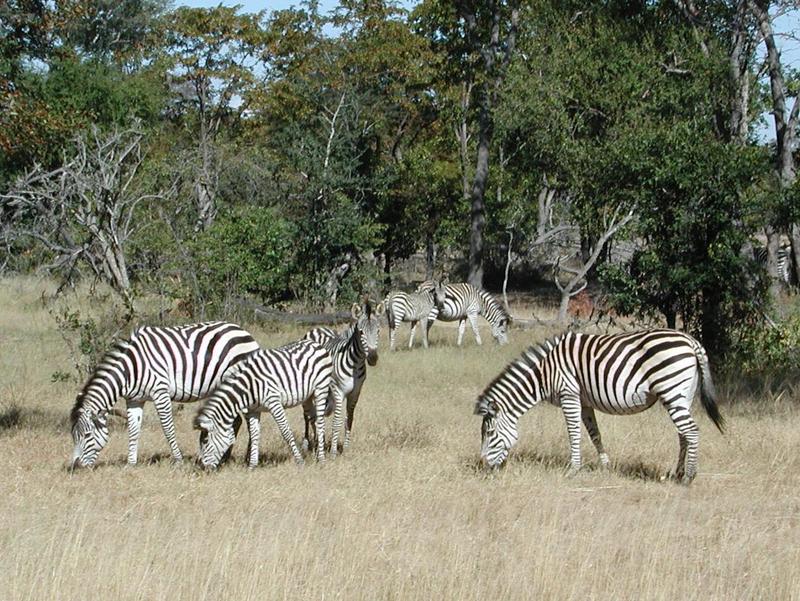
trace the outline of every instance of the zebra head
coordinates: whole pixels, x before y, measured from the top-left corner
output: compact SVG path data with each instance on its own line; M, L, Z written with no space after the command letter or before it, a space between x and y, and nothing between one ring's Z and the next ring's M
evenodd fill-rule
M77 467L93 467L99 453L107 443L109 436L107 412L93 413L83 409L75 409L72 416L72 435L74 446L71 465L73 469Z
M507 416L500 408L497 403L481 395L476 404L475 413L483 417L481 428L481 461L490 468L497 468L505 462L512 446L517 442L518 434L516 423Z
M431 291L433 298L435 304L437 308L441 310L444 304L446 297L446 284L442 281L433 281L433 287Z
M496 322L491 323L491 327L492 335L498 344L502 346L508 343L508 326L510 319L508 315L504 315Z
M198 460L205 469L217 469L223 456L229 448L233 445L235 438L235 433L232 425L226 428L217 423L209 416L204 414L201 409L196 418L194 424L194 428L200 431L199 444Z
M380 303L373 309L369 301L365 301L363 306L356 303L352 306L351 313L359 339L359 341L367 359L367 363L371 366L377 365L378 360L378 348L380 329L380 324L379 317L384 313L384 304Z

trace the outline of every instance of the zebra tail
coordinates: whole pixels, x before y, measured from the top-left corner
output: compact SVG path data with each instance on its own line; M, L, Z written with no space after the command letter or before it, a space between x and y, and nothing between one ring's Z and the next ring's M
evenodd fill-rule
M711 374L707 355L704 349L701 348L697 355L697 358L701 371L702 384L701 389L701 402L707 414L720 432L724 434L725 428L725 420L719 410L716 400L716 393Z

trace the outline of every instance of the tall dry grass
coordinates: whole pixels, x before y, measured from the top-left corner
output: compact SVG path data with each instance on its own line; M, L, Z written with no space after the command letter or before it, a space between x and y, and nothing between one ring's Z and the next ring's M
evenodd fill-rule
M657 408L637 417L598 417L614 469L601 471L588 439L583 446L587 468L574 479L562 475L568 459L565 425L558 409L542 405L522 420L520 442L506 468L491 477L478 469L479 421L471 413L475 396L503 365L526 345L553 332L512 330L510 347L476 346L468 333L465 348L454 348L455 329L435 325L429 350L385 352L370 373L357 411L352 448L343 457L323 465L295 466L271 419L265 415L262 465L252 472L243 467L244 440L237 441L236 462L213 474L200 473L189 462L173 467L151 406L146 412L139 467L124 467L126 437L123 424L116 422L97 470L69 473L64 469L72 448L66 419L78 385L50 382L52 372L71 369L65 347L38 298L42 284L26 278L0 281L0 600L362 599L800 599L800 419L797 396L790 391L776 401L769 391L735 389L737 403L721 406L731 431L719 436L697 403L695 413L701 428L700 473L691 488L661 480L677 459L677 435L665 413ZM181 448L192 457L198 443L190 425L194 406L176 414ZM261 343L271 346L299 336L300 331L255 331ZM300 411L289 412L296 431L300 431Z

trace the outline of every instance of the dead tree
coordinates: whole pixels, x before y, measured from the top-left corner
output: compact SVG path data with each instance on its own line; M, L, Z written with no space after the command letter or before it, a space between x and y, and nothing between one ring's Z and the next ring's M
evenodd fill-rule
M569 299L586 288L588 284L586 277L588 273L596 263L606 243L623 227L633 219L634 215L633 208L625 214L620 216L621 208L617 207L609 218L604 218L604 231L591 250L587 260L582 262L581 267L573 269L561 266L561 261L566 257L559 257L553 267L554 281L561 294L558 319L562 323L566 321ZM565 285L560 282L559 275L560 270L571 274L570 278Z
M6 240L29 238L51 253L52 261L47 267L60 273L64 284L70 283L75 275L87 268L99 280L109 285L121 298L129 311L133 313L133 297L126 255L127 244L138 227L137 208L143 203L165 197L162 193L151 194L141 188L137 175L144 159L142 146L143 132L134 127L103 134L94 126L86 136L76 138L73 156L65 155L61 166L49 172L38 165L17 179L9 191L0 195L0 210L10 217L5 224L3 235Z

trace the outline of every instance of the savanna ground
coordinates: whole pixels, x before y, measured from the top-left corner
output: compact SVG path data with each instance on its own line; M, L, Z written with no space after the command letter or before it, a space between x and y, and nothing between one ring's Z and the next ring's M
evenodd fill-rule
M701 428L700 473L690 488L662 480L677 458L677 436L664 411L657 407L637 417L598 417L613 469L600 471L595 452L584 433L584 470L572 479L562 474L569 457L561 412L550 405L539 407L521 421L521 439L506 468L491 476L478 469L479 419L471 414L476 395L521 348L556 332L542 328L512 330L510 346L496 348L484 326L485 346L476 347L469 331L464 349L455 347L455 329L437 324L431 332L432 349L387 353L384 327L380 363L370 370L357 412L352 449L335 461L296 467L270 416L263 416L262 464L252 472L243 465L245 437L236 442L235 462L214 473L202 473L192 465L198 440L191 426L196 404L176 414L179 441L188 461L172 466L152 405L146 413L138 467L125 467L126 435L122 421L113 421L111 440L95 470L70 473L65 468L72 449L67 417L79 385L52 381L52 373L72 369L68 352L39 296L47 285L32 279L0 280L0 600L315 599L800 599L800 391L789 390L777 398L766 386L718 383L729 432L720 436L696 402L694 414ZM276 345L302 335L300 329L252 329L263 346ZM301 410L289 412L296 433L301 429Z

